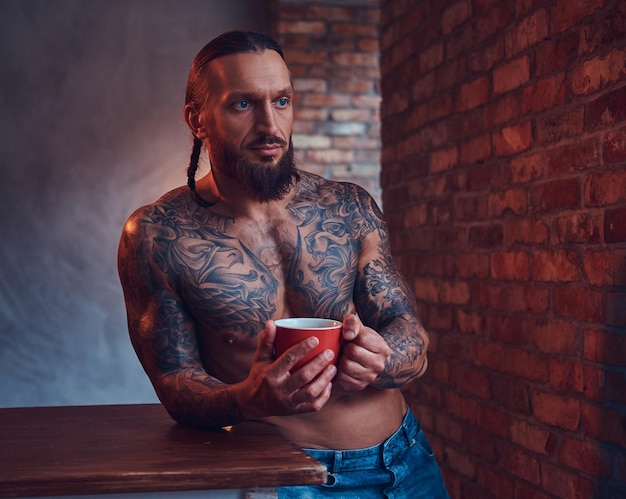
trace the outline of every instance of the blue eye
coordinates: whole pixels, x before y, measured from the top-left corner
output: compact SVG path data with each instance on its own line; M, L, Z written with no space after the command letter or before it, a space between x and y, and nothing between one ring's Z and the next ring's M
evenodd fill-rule
M247 109L250 105L249 101L245 100L238 102L236 106L240 109Z
M277 101L279 107L283 107L287 106L289 101L288 98L284 97Z

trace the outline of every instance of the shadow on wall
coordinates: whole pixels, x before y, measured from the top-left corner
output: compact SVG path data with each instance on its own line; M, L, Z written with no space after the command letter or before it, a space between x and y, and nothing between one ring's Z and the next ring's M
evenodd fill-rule
M185 169L192 142L181 117L186 79L191 60L202 46L217 34L232 29L265 30L265 2L204 0L101 2L5 0L0 4L0 136L3 144L0 223L4 231L0 257L0 407L155 402L156 398L128 340L124 305L116 267L117 245L123 222L132 211L171 188L185 183Z
M590 330L585 332L584 343L584 355L586 360L599 364L598 378L605 375L605 379L595 379L588 375L584 376L584 391L597 388L597 392L588 394L590 398L598 401L598 405L587 404L583 406L581 418L584 436L590 438L588 442L578 442L579 447L572 447L569 453L563 452L564 459L573 459L575 467L599 478L596 491L597 497L616 498L626 497L626 307L626 257L623 251L622 256L614 255L613 261L608 257L597 269L600 273L605 265L610 265L608 275L612 285L608 287L606 295L606 327L602 330ZM622 230L626 230L626 224L622 221ZM605 226L605 238L607 230Z

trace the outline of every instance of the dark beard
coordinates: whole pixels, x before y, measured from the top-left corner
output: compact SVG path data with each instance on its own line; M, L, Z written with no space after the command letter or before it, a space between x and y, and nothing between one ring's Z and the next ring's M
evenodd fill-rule
M282 199L291 189L299 177L295 164L292 140L290 139L288 149L280 159L275 166L256 164L248 161L234 149L223 143L213 144L211 158L212 169L214 167L230 179L248 195L259 202L265 202ZM263 137L256 140L254 144L276 143L283 144L283 140L273 137Z

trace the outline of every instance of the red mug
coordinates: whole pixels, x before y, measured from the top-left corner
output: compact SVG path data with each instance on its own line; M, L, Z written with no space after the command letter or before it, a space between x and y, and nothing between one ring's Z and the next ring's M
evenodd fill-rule
M292 346L312 336L318 337L319 344L302 359L294 365L290 372L292 372L300 368L322 352L328 349L332 350L335 355L332 361L327 364L337 364L340 352L342 337L342 323L336 320L320 318L284 318L275 321L276 327L275 352L277 358Z

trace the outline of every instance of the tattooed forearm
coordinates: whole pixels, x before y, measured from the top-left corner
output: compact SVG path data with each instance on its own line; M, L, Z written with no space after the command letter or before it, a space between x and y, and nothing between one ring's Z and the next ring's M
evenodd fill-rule
M228 386L218 381L207 377L206 373L200 369L187 369L163 379L163 386L176 402L165 405L170 408L170 415L176 420L182 424L198 427L219 428L242 422L243 418L231 390Z
M422 375L426 367L426 347L425 332L419 323L416 324L403 318L397 318L381 332L385 338L392 351L386 362L385 372L380 375L375 386L382 388L391 388L400 386Z
M386 362L386 369L379 377L375 386L382 388L392 388L402 385L422 375L426 366L427 335L418 318L415 300L406 283L392 261L373 260L364 267L355 293L363 321L379 332L385 339L392 352Z

